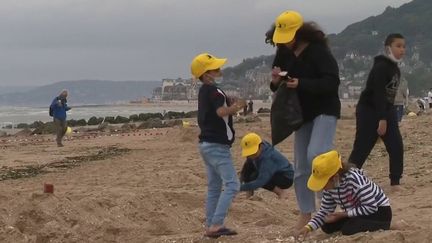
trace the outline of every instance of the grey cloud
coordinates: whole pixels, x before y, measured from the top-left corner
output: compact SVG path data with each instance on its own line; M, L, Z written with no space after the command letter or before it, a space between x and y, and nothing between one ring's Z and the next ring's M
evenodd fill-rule
M43 84L61 80L70 80L88 78L94 78L120 80L157 80L167 77L189 77L189 63L193 56L201 52L206 51L229 58L229 65L236 64L246 57L272 53L274 49L264 44L263 34L278 14L287 9L295 9L302 13L306 20L315 20L329 33L338 32L351 23L382 12L387 5L397 6L409 0L348 1L344 0L302 0L280 1L256 0L221 0L217 1L193 0L66 0L59 1L43 0L22 1L10 0L2 0L0 11L3 20L0 24L0 31L4 34L0 40L0 60L1 84Z

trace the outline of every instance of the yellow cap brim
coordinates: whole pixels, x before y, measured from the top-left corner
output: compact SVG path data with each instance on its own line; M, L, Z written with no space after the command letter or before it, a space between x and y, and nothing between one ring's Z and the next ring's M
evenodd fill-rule
M316 192L323 190L323 189L329 181L330 177L326 178L321 178L319 179L311 175L308 180L307 185L308 188L313 191Z
M242 150L242 157L246 157L257 153L259 148L259 145L258 145L256 146L255 146L245 149Z
M204 73L210 70L215 70L220 68L226 63L227 59L225 58L220 58L222 59L216 58L215 59L215 60L205 68L205 69L198 73L196 73L193 75L195 79L199 79Z
M221 59L217 59L211 64L206 68L209 70L215 70L220 68L226 63L227 59L225 58Z
M276 29L273 36L273 42L277 44L289 43L290 42L294 39L297 29L295 29L291 31L281 31L277 29Z

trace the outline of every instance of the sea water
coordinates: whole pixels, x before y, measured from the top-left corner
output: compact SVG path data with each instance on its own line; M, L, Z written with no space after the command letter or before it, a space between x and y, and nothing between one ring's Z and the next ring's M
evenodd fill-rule
M69 111L67 113L67 119L84 119L88 120L91 116L99 117L114 116L112 117L120 116L129 117L130 115L142 113L161 113L170 111L183 112L187 112L197 110L196 104L182 104L178 105L174 104L155 104L151 105L146 105L142 106L138 105L121 105L99 106L84 106L74 107ZM27 123L29 124L35 121L40 121L45 122L53 120L49 115L49 111L48 107L0 107L0 127L11 124Z

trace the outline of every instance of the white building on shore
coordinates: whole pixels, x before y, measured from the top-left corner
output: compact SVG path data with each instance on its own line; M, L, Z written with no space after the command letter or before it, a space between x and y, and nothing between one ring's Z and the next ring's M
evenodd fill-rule
M195 81L192 79L186 79L179 78L175 79L162 79L162 86L154 89L152 98L155 100L192 100L197 99L199 82Z

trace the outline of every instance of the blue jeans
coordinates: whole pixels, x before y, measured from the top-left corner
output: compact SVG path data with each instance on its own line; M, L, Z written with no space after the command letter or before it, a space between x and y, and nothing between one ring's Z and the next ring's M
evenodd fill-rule
M303 125L299 130L295 132L294 151L295 170L294 181L294 186L297 200L301 213L311 213L315 211L315 193L307 188L307 182L311 174L312 164L312 160L318 155L333 149L333 141L336 130L337 119L335 116L319 115L312 121Z
M216 143L201 142L199 145L200 152L205 163L208 181L208 189L206 207L206 223L207 227L214 225L223 225L226 216L233 199L239 190L240 185L230 152L230 146Z

